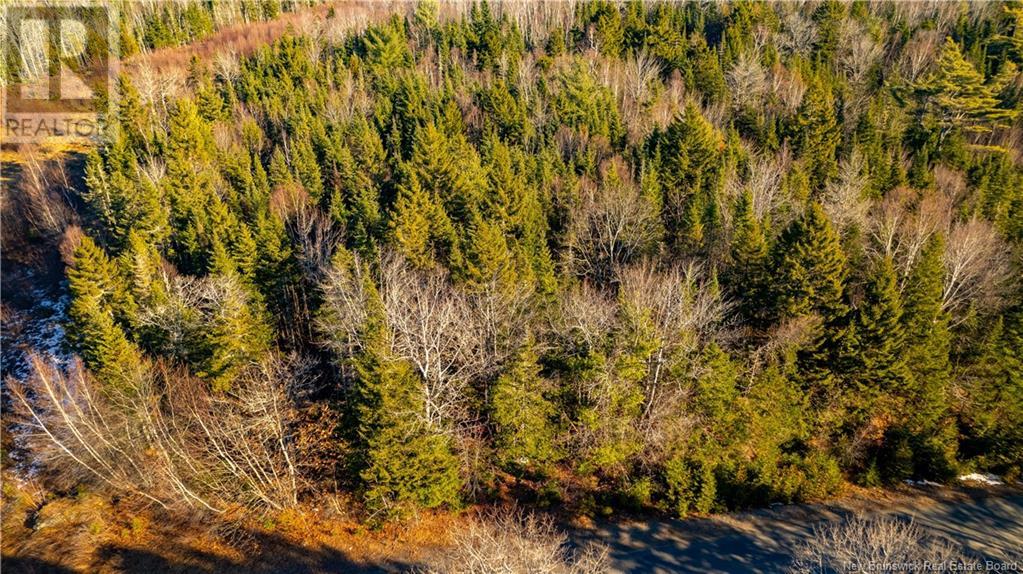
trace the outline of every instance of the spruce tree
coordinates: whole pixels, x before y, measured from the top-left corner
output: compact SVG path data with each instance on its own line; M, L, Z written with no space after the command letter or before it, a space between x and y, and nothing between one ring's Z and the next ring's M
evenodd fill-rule
M410 363L390 355L390 335L379 294L371 280L368 269L363 269L367 316L360 334L362 351L355 359L358 430L362 454L362 468L359 475L364 487L364 498L370 510L394 518L404 517L417 509L459 504L460 480L457 462L447 436L423 420L425 406L421 382ZM359 265L358 261L353 260L350 264Z
M957 436L959 432L951 415L952 370L950 358L951 342L948 313L941 307L944 284L944 242L941 235L935 235L924 246L912 270L903 293L904 306L903 323L905 327L905 359L908 369L910 386L904 398L908 406L903 424L913 451L914 474L933 479L947 479L953 477L956 466Z
M1003 472L1019 472L1023 467L1023 428L1018 422L1023 419L1023 306L1017 304L991 324L969 363L962 382L965 390L964 399L958 407L959 425L963 433L961 449L965 458L971 459L982 468Z
M203 345L205 357L200 367L199 375L208 381L213 389L219 391L228 390L238 375L246 368L259 362L270 348L272 334L266 323L261 306L245 288L236 264L221 242L215 242L211 257L212 272L218 287L218 296L213 303L212 313L204 334Z
M802 216L784 230L773 250L775 273L773 280L773 291L778 318L789 318L814 313L829 321L841 320L845 316L847 308L844 298L845 282L848 274L846 257L837 233L820 205L812 202Z
M133 230L142 234L155 244L163 244L170 233L169 210L162 192L148 177L139 177L140 170L134 148L118 124L110 124L108 145L100 151L94 150L87 155L85 177L86 189L81 196L91 213L102 227L98 230L115 251L124 248L129 232Z
M479 209L481 199L486 189L486 175L481 165L479 155L461 134L453 137L446 134L434 124L429 124L416 135L415 145L410 164L424 189L442 200L441 204L449 216L456 221L466 222L470 220L470 216Z
M146 155L152 156L157 150L160 143L153 130L153 121L151 109L142 103L140 94L127 75L121 74L118 78L118 90L119 94L117 110L118 123L124 131L129 148L139 153L144 151Z
M948 408L951 374L950 354L951 344L948 313L943 309L942 300L944 285L944 241L940 235L935 235L924 247L908 279L903 296L904 303L905 357L913 383L912 392L907 396L908 404L913 405L912 418L917 430L931 430Z
M816 77L811 82L800 106L795 124L796 146L802 160L806 164L811 190L818 192L823 191L828 182L837 174L837 165L836 152L841 139L841 133L836 116L834 99L830 88L822 77Z
M395 17L383 25L368 28L363 39L364 49L367 60L378 74L386 75L403 66L412 59L404 38L404 30L403 21Z
M872 406L877 396L904 397L909 389L904 354L904 329L901 321L903 312L901 298L897 288L894 268L890 258L883 258L877 264L866 286L865 297L858 310L855 331L858 344L854 360L855 365L852 375L856 383L852 390L856 407L867 413Z
M694 407L710 422L709 427L714 429L716 440L721 443L729 442L729 434L736 431L736 415L735 402L738 396L738 383L739 372L731 358L717 343L712 343L703 350L700 360L702 372L695 382L695 394Z
M132 229L129 234L126 248L119 257L120 265L128 279L128 283L131 295L140 306L149 306L158 305L166 301L167 296L162 267L162 259L156 247L147 241L144 235Z
M182 271L197 273L205 269L211 240L208 227L211 203L220 202L214 190L216 174L213 164L214 152L209 128L199 116L195 104L190 100L184 99L179 101L171 113L168 140L166 176L163 183L171 208L171 221L175 233L171 237L171 252Z
M781 321L798 318L809 318L811 328L804 345L797 351L799 376L805 389L810 392L813 403L818 406L830 402L830 398L838 389L839 376L850 367L849 357L855 347L855 326L849 324L848 309L845 299L845 285L848 273L846 257L837 234L819 204L813 203L806 209L805 213L786 228L772 250L772 260L775 268L770 287L775 309L774 316Z
M509 242L500 224L478 218L469 234L468 244L464 251L463 269L459 270L470 289L495 289L501 292L513 292L516 287L528 283L529 274L521 275L519 271L522 261L509 246Z
M556 406L545 396L550 392L549 385L541 375L531 340L520 351L508 370L497 379L491 394L491 410L495 431L495 450L500 464L506 468L519 472L530 469L542 470L551 463L557 460L560 454L555 444L556 436L555 420L558 412Z
M679 247L698 248L702 246L705 208L716 203L723 176L724 158L723 151L725 144L723 135L714 128L695 105L690 104L686 108L683 115L672 123L661 138L660 153L662 170L660 180L666 195L663 201L663 213L665 226L670 242Z
M339 147L328 160L337 174L337 185L331 190L329 200L329 210L334 220L344 225L348 233L350 246L364 253L370 253L379 237L383 218L380 209L380 192L377 181L374 180L373 168L357 163L351 151L346 147Z
M734 228L730 249L731 261L724 278L733 296L737 299L741 316L755 325L761 324L766 317L765 310L768 305L767 280L769 261L769 250L763 227L753 210L751 193L747 191L740 196L733 216Z
M134 302L129 295L116 266L89 237L84 237L75 251L72 264L68 271L68 280L71 303L68 313L68 336L85 364L96 376L101 383L120 391L130 390L137 380L143 366L141 353L127 338L123 329L125 316L133 313Z
M406 258L416 266L425 269L430 268L438 264L450 264L456 268L460 266L461 256L457 237L452 223L436 196L424 189L415 173L408 173L405 182L398 188L398 195L389 223L391 239Z

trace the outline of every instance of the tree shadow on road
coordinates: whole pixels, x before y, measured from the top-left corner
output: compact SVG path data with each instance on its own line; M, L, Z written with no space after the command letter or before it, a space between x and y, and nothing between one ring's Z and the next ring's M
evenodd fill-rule
M593 530L576 533L575 543L595 542L606 545L616 570L626 572L735 572L766 573L785 572L791 564L795 550L812 537L817 524L845 521L859 514L847 507L835 504L818 504L759 510L735 515L681 520L654 520L639 522L603 523ZM1023 495L1001 496L977 495L966 501L945 502L924 506L880 507L867 516L887 516L900 520L913 521L926 531L943 536L963 546L971 554L980 558L999 560L1014 556L1023 543Z

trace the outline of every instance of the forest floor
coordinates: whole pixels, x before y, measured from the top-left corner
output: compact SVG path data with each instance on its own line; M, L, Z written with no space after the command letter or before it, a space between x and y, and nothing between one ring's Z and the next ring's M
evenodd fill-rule
M73 572L106 573L256 573L306 574L322 572L356 573L371 572L408 572L448 544L447 533L465 518L442 514L423 514L414 523L371 530L344 514L343 508L323 500L318 506L242 520L204 519L170 514L84 490L56 494L40 488L36 481L8 469L3 472L2 551L0 565L5 573L69 574Z

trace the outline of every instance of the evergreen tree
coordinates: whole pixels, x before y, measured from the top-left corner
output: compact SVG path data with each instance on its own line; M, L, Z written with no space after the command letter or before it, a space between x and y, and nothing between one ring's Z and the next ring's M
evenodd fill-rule
M731 262L725 277L730 290L737 299L741 315L755 324L761 324L766 317L765 312L769 302L766 290L768 281L769 249L762 225L753 210L751 194L747 191L739 198L734 215L734 228L730 251Z
M209 322L204 334L203 346L205 357L198 374L210 382L212 389L219 391L229 390L236 377L246 368L259 362L270 347L271 334L259 308L241 285L234 263L227 254L222 245L218 243L214 251L215 272L219 290Z
M948 314L942 307L944 283L944 240L938 235L928 241L913 268L903 293L904 307L903 321L905 328L905 361L912 377L913 389L907 398L907 403L913 405L911 418L918 430L931 431L948 408L949 384L952 378L950 361L951 339Z
M368 299L366 303L367 317L360 334L363 350L355 359L358 431L362 447L363 464L360 476L365 488L364 497L370 510L392 517L401 517L416 509L458 504L461 485L457 461L446 436L422 421L425 407L421 384L413 368L405 361L392 357L389 348L389 331L378 292L369 277L368 269L363 269L364 291ZM359 265L358 261L352 260L349 265Z
M660 180L666 193L663 203L663 213L669 240L678 247L700 248L703 243L703 230L706 223L717 224L717 221L706 221L704 216L708 207L716 205L719 188L723 180L724 158L722 153L725 144L723 135L706 120L695 105L690 104L686 108L684 114L670 125L662 137L659 145L662 170Z
M134 300L141 306L147 307L164 303L167 297L166 287L162 274L162 259L155 246L147 242L145 236L134 230L129 234L126 248L119 258L122 268L127 276L130 293Z
M451 138L431 123L418 133L410 163L423 188L442 200L441 204L450 217L458 221L466 222L479 208L482 196L486 188L485 173L481 166L478 153L460 136Z
M381 26L368 28L363 39L367 61L381 74L389 74L411 61L411 56L404 38L404 28L400 19L394 17L387 23Z
M995 321L989 328L967 369L963 382L966 392L958 413L960 426L963 432L961 449L965 458L972 459L981 467L1001 472L1019 472L1023 467L1023 431L1018 423L1023 417L1023 325L1023 307L1017 305Z
M119 125L124 132L128 148L134 150L138 153L145 151L146 155L152 156L157 150L160 143L153 131L153 120L151 110L142 103L140 94L127 75L121 74L118 78L118 88L117 117Z
M828 403L838 388L839 376L849 369L851 355L855 353L856 344L854 326L850 324L844 291L848 273L846 257L837 234L820 206L813 202L804 214L785 229L773 249L772 259L775 267L770 289L775 307L775 316L782 321L801 317L810 321L805 344L798 350L798 371L803 385L810 393L814 404L818 406ZM829 424L823 416L820 423Z
M471 289L485 289L493 287L502 292L513 291L517 285L529 284L528 275L520 275L518 271L521 262L510 247L506 236L499 223L477 219L470 233L463 263L464 269L460 273Z
M842 20L845 16L845 4L836 0L826 0L813 12L813 17L818 26L817 39L814 46L816 60L826 66L831 65L839 48L841 37Z
M715 343L711 343L703 350L701 359L702 371L695 384L696 396L694 404L699 413L710 421L716 435L715 440L720 443L729 443L729 434L737 431L735 402L738 396L738 370L728 354Z
M811 189L818 193L823 191L828 182L837 174L837 161L836 154L841 138L841 134L836 115L832 91L822 78L816 77L810 83L799 109L795 122L795 144L801 158L805 163Z
M321 170L311 143L303 137L291 142L292 166L297 177L314 202L318 201L324 193L324 188Z
M111 125L111 143L101 153L94 150L89 153L86 160L86 190L82 196L91 213L102 227L101 231L109 243L116 248L124 248L129 233L133 230L145 236L152 243L161 244L166 240L170 232L168 207L160 190L147 178L138 179L139 168L135 153L117 125Z
M1010 61L1006 61L1001 72L986 82L984 77L963 55L958 44L948 35L934 71L917 86L922 97L926 116L938 129L940 143L949 135L960 128L970 132L986 132L997 126L1006 124L1018 115L1018 111L1003 105L997 96L1016 75L1016 66Z
M820 205L813 202L800 218L796 220L784 230L773 250L773 260L775 271L773 282L773 295L776 302L777 315L781 318L789 318L814 313L829 321L842 320L848 310L844 300L844 288L847 275L847 260L837 233Z
M889 257L879 261L866 287L865 297L858 310L856 325L857 347L853 372L855 384L852 390L854 401L866 411L874 406L873 401L879 396L905 397L908 390L904 351L904 329L901 321L903 312L901 298L897 288L893 265Z
M547 381L540 375L540 369L537 363L538 358L533 349L533 343L529 342L521 350L509 369L499 377L494 386L491 397L491 409L495 430L495 447L498 459L505 468L517 470L536 468L542 469L559 458L559 452L556 446L556 429L554 423L558 411L555 406L545 395L550 392Z
M125 316L134 313L134 303L126 289L116 266L89 237L84 237L75 252L72 264L68 270L69 289L71 296L71 304L68 313L68 331L69 337L86 366L94 373L102 384L121 391L130 390L137 380L143 366L140 352L127 338L123 329Z
M402 254L416 266L424 269L432 267L439 263L449 263L457 269L461 259L460 250L452 222L439 202L420 185L419 178L413 173L409 173L405 183L398 188L398 197L389 221L391 239Z
M338 181L331 193L329 209L334 219L344 225L348 233L350 246L364 252L371 251L379 237L382 220L380 209L380 193L377 182L372 179L373 167L365 166L365 160L358 165L352 153L347 147L340 147L332 157L333 167L337 172Z
M209 216L211 212L211 205L220 201L214 190L216 173L213 167L214 150L209 136L210 130L200 117L194 102L181 99L170 115L166 175L163 182L171 208L171 222L175 232L172 236L171 252L182 270L195 273L205 268L211 244Z
M907 367L910 387L904 398L906 406L903 426L914 457L914 475L943 481L952 478L957 465L958 431L950 414L952 373L949 355L951 351L951 336L948 329L949 315L941 306L944 287L944 241L940 235L936 235L927 242L907 280L902 296L904 303L902 321L905 326L905 363Z

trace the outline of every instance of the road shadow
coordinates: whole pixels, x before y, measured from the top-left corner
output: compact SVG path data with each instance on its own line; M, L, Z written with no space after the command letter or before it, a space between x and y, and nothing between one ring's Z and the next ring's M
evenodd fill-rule
M977 558L998 560L1017 555L1023 548L1023 496L1017 493L1000 496L970 495L966 500L942 501L920 506L909 505L879 506L865 514L837 504L803 505L759 510L730 515L682 520L651 520L639 522L600 523L593 529L576 533L573 539L576 544L598 543L607 546L615 571L654 573L721 572L776 573L788 570L795 550L811 538L817 525L841 522L857 516L883 516L914 522L927 532L953 540Z

